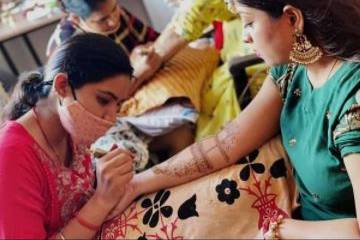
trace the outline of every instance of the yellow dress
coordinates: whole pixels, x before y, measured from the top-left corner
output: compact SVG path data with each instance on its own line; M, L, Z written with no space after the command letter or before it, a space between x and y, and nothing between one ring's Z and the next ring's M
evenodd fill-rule
M193 41L200 37L205 29L210 26L214 20L223 21L224 43L224 47L221 52L221 57L223 64L214 71L211 77L204 85L201 98L201 109L197 127L196 140L215 134L228 122L236 117L240 112L239 106L235 89L234 82L228 68L228 61L236 55L245 55L251 52L247 46L242 41L242 29L241 20L235 15L228 10L224 0L188 0L186 4L186 9L183 9L175 16L170 24L174 28L175 32L188 41ZM263 65L259 68L265 68ZM261 76L261 83L263 76ZM252 69L246 69L252 71Z

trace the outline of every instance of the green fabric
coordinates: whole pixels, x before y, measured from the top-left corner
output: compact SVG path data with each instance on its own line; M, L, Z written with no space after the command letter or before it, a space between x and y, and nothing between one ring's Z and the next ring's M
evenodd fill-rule
M360 122L358 106L360 82L360 63L345 62L337 71L324 85L319 88L313 89L304 66L297 65L279 66L271 69L270 74L273 79L280 89L284 100L284 104L280 121L283 144L290 158L294 168L295 177L299 187L301 210L302 217L307 220L319 220L355 217L355 207L351 182L344 167L343 157L352 153L360 153ZM339 128L345 131L334 131ZM345 121L351 119L353 121Z
M188 41L192 41L198 39L202 35L204 30L211 25L214 20L223 21L229 21L236 18L237 16L229 11L226 5L224 0L191 0L186 3L184 9L180 9L172 20L170 25L174 27L176 33L178 34Z
M210 78L204 85L202 90L201 101L202 105L197 124L196 135L196 139L197 141L215 134L228 122L234 119L240 112L240 108L238 103L233 79L228 69L228 65L226 62L215 70Z

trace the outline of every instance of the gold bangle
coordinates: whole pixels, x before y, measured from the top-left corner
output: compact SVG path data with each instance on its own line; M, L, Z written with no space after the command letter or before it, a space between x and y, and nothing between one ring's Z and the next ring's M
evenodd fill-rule
M61 240L66 240L65 236L64 236L62 231L61 230L58 234L58 236L59 236Z
M276 240L280 240L280 238L279 227L282 222L283 218L284 218L283 215L279 215L275 222L274 221L270 222L269 227L270 234L269 235L269 239Z

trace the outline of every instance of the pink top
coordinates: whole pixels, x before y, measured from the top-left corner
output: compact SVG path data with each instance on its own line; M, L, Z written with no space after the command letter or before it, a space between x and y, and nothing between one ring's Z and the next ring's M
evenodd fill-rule
M90 158L86 151L76 148L74 160L71 166L67 168L57 161L50 159L46 153L38 144L26 130L23 126L16 122L8 122L0 127L0 239L9 238L33 238L31 239L47 238L58 232L88 200L94 192L93 185L95 177Z

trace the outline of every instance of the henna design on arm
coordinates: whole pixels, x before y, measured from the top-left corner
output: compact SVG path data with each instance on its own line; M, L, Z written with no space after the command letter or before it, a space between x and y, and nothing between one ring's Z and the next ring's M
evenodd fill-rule
M235 130L237 127L236 121L231 121L225 128L222 133L210 138L201 141L192 145L181 153L174 156L167 161L161 164L156 166L152 169L155 174L160 174L169 176L174 177L181 177L207 173L214 169L214 167L211 163L208 153L214 150L219 151L221 156L229 163L231 162L231 158L229 154L232 150L238 143L236 136L237 134ZM214 141L210 141L210 139L214 139Z
M224 149L222 145L225 144L220 140L220 136L218 135L216 135L215 138L216 143L219 149L221 154L223 157L224 159L225 157L226 162L230 162L230 158Z
M193 174L205 173L213 169L213 166L211 165L209 157L208 158L207 153L215 147L213 147L208 150L204 150L203 142L199 142L194 144L189 148L191 157L183 159L180 158L181 154L180 155L176 155L164 163L156 166L152 169L155 174L161 174L176 177L181 177L195 175Z

